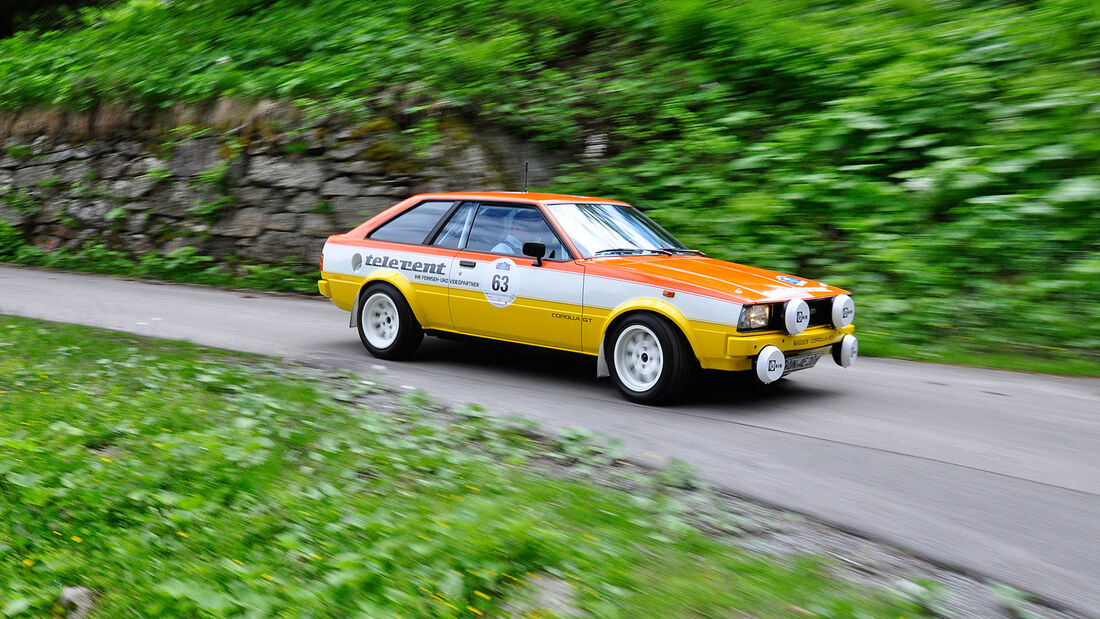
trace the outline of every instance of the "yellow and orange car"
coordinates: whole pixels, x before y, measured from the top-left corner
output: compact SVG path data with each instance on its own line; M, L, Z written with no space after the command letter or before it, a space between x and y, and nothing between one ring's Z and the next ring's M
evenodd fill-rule
M784 274L714 259L686 247L640 211L624 202L591 197L536 193L427 193L406 199L346 233L329 236L322 253L320 292L351 314L351 320L368 352L385 360L409 357L427 332L464 334L597 356L597 376L610 376L628 400L646 403L666 401L681 391L696 368L752 372L767 384L790 372L813 367L826 352L841 366L848 367L857 356L853 302L846 290Z

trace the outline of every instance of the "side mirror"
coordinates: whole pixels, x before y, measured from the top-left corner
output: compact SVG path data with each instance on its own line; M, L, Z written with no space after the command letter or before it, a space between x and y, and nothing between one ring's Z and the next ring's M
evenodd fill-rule
M543 261L542 260L546 253L546 248L545 244L538 242L524 242L522 249L522 253L527 256L537 259L531 264L534 266L542 266Z

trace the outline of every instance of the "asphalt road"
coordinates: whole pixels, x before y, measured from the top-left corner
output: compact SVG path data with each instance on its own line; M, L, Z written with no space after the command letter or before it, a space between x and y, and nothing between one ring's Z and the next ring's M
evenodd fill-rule
M624 402L608 379L596 381L590 358L494 343L446 341L427 337L416 360L401 363L381 362L367 356L345 314L324 300L132 281L0 266L0 313L63 321L262 354L276 355L368 375L384 371L391 386L423 388L445 402L476 402L494 410L519 413L555 428L581 426L621 437L634 457L656 463L675 457L697 466L708 480L737 494L794 510L855 532L894 544L928 559L999 580L1076 611L1100 616L1100 381L865 358L846 371L827 361L765 388L715 375L702 380L687 402L672 408L651 408Z

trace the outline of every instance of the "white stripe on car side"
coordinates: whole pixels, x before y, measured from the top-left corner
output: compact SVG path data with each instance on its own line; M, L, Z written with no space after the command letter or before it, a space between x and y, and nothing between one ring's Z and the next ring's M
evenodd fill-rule
M628 301L636 299L654 299L669 303L681 311L687 319L726 325L736 326L739 319L742 305L735 302L674 290L675 296L671 298L664 297L662 293L670 288L660 287L601 276L587 276L585 280L584 306L611 310Z
M664 297L663 292L669 288L601 276L586 276L580 272L568 272L526 265L527 258L512 258L517 294L524 298L611 310L631 300L650 299L666 302L680 310L687 319L732 326L737 326L742 304L676 290L673 298ZM454 279L454 287L469 290L479 290L471 282L480 282L492 264L491 260L473 259L478 265L473 268L459 267L458 261L472 259L415 252L327 243L323 250L325 271L368 278L380 269L390 269L400 272L412 282L447 286ZM576 296L583 283L583 297Z

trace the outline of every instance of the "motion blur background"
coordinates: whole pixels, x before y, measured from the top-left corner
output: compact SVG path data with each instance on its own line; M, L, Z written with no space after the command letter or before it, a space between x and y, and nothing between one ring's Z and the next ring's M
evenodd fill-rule
M349 0L134 0L126 2L6 2L0 39L0 109L59 108L82 111L113 103L147 111L222 98L289 100L309 113L392 121L402 137L400 155L415 162L421 149L442 142L441 123L450 116L536 143L559 160L547 189L627 200L640 206L690 246L719 257L819 279L854 290L867 352L1093 374L1100 343L1100 106L1100 4L1089 0L906 0L718 2L705 1ZM8 224L7 257L16 256L20 242Z

